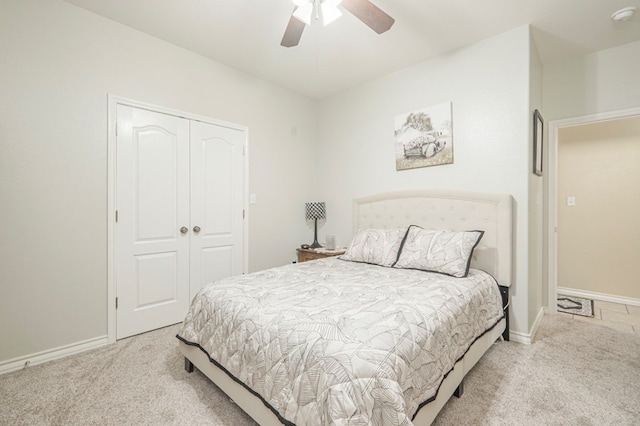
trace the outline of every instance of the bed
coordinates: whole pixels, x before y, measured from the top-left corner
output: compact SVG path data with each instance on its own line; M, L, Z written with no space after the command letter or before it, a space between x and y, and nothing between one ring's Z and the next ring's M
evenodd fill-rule
M452 395L462 395L464 376L496 340L508 337L508 291L512 278L512 199L510 195L449 191L404 191L377 195L353 200L353 239L346 255L285 266L222 280L207 286L196 296L177 336L187 371L197 367L260 425L344 424L429 425ZM461 260L423 264L425 243L436 257L443 251L432 249L437 238L471 256L466 264ZM371 250L372 239L384 249Z

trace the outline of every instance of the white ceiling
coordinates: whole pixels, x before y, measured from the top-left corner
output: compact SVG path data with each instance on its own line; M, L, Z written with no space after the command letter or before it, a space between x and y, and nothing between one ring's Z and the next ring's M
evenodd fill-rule
M80 7L310 97L320 99L348 88L525 24L531 24L535 41L543 64L571 56L580 55L640 40L640 0L371 0L376 5L395 18L396 22L388 32L378 35L346 11L340 19L325 27L317 22L306 28L298 47L281 48L280 41L293 8L292 0L64 0ZM609 17L614 11L629 6L636 6L639 10L630 21L614 23Z

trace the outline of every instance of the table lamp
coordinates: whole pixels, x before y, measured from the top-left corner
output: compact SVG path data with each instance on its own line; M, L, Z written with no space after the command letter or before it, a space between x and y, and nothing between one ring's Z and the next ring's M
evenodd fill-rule
M326 208L324 202L309 202L305 203L306 217L307 220L314 220L314 240L310 247L311 248L318 248L323 247L318 243L317 234L317 223L318 219L326 219Z

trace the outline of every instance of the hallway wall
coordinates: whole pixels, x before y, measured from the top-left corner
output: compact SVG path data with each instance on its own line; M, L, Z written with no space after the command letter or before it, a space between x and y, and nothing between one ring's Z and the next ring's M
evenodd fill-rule
M558 131L558 283L559 287L640 299L640 287L637 278L640 274L640 227L637 219L640 215L640 167L640 116L562 128ZM575 206L567 206L567 199L575 196Z

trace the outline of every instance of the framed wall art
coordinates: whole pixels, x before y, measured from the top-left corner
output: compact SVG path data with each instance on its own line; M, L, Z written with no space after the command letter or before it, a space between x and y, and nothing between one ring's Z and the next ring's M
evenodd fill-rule
M543 136L544 122L540 112L536 109L534 112L533 141L533 171L535 175L542 176L543 174Z
M452 111L452 102L445 103L399 115L394 118L394 127L396 170L401 170L447 164L453 163Z

